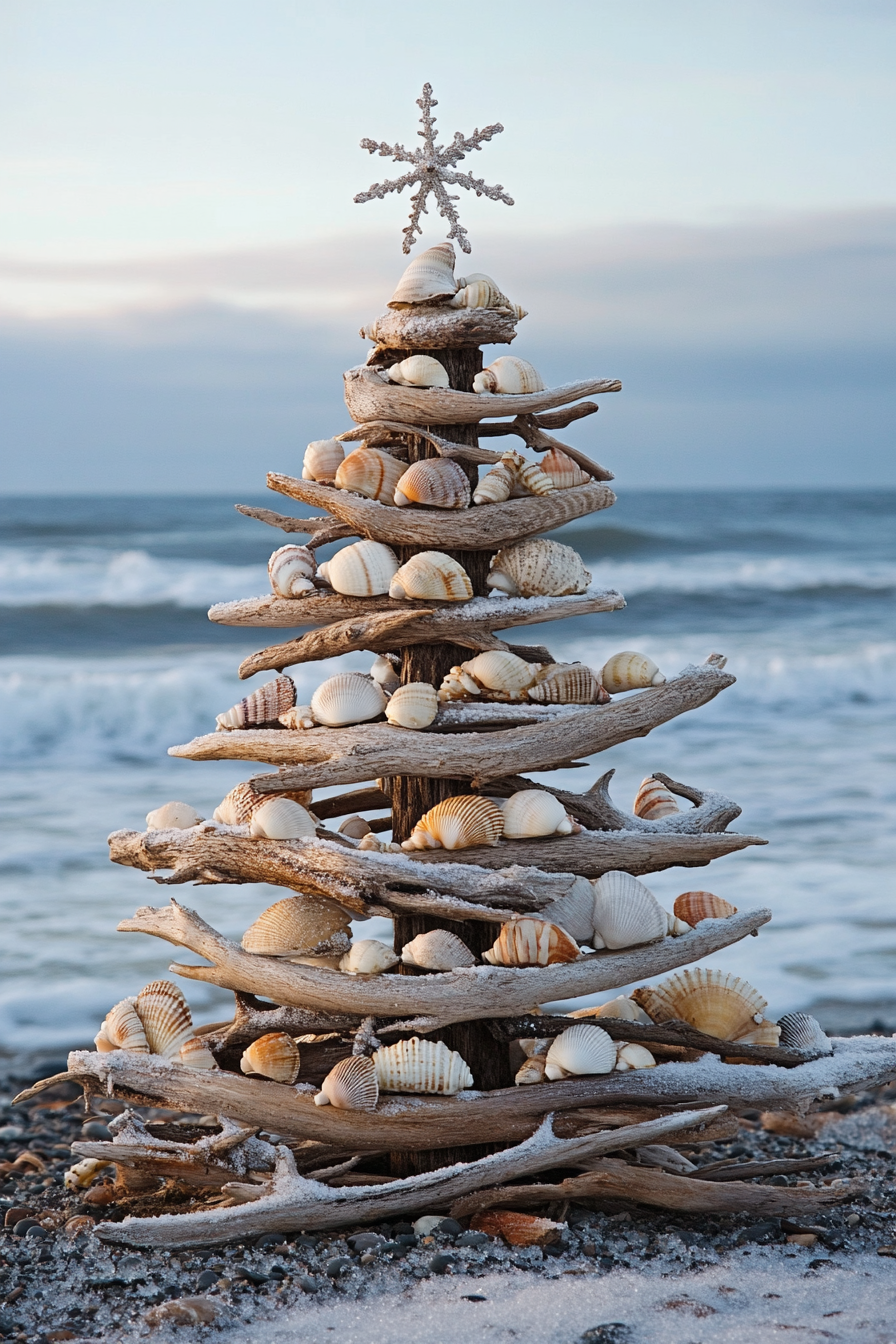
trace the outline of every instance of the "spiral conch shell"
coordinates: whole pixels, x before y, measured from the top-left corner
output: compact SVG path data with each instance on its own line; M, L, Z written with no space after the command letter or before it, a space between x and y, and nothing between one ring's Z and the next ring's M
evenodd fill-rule
M283 957L306 955L325 955L329 952L342 954L349 949L349 917L345 910L334 902L303 897L287 897L267 908L244 933L241 944L245 951L260 955Z
M473 492L473 504L480 505L505 502L509 497L516 481L515 470L511 462L505 460L509 455L505 454L501 461L481 477Z
M539 671L535 683L528 691L528 700L543 704L607 704L610 698L597 675L588 667L580 663L544 665Z
M185 998L177 986L165 979L149 983L138 995L134 1007L143 1027L150 1052L171 1059L179 1058L182 1045L193 1035L193 1027L190 1011Z
M512 355L499 357L474 377L473 384L473 392L511 395L526 394L544 390L545 385L541 377L531 364L520 358Z
M405 470L405 464L388 454L375 449L359 448L347 455L335 475L336 487L391 506L394 501L395 489Z
M376 939L364 939L352 944L351 949L341 957L339 968L342 972L356 975L378 975L398 964L399 958L390 947Z
M249 832L251 837L278 840L314 839L316 835L316 826L314 820L305 808L291 799L274 796L261 803L253 810L249 824Z
M412 355L401 361L390 366L387 372L390 380L395 384L427 388L433 387L450 388L450 380L446 369L438 360L431 356L423 355Z
M540 464L542 472L552 481L555 489L561 490L587 484L592 480L591 476L580 468L575 461L560 449L555 447L550 449L543 457Z
M414 555L395 572L389 586L389 596L395 599L409 598L413 599L451 601L467 601L474 595L469 577L462 565L451 557L438 551L424 551Z
M401 309L421 304L437 303L453 297L457 288L454 272L456 257L451 243L443 243L423 251L412 260L404 271L393 295L387 304L390 308Z
M673 907L674 915L692 927L706 919L725 919L737 913L737 908L727 901L709 892L703 891L692 891L683 893L676 898Z
M317 1106L332 1105L336 1108L369 1112L374 1110L378 1101L379 1091L376 1066L371 1058L361 1055L354 1055L339 1061L325 1078L321 1086L321 1092L313 1098Z
M583 1076L609 1073L616 1067L617 1057L616 1044L603 1029L590 1024L577 1023L556 1037L548 1052L546 1059L545 1075L549 1080L554 1081L573 1076Z
M453 1095L473 1085L473 1076L467 1064L459 1053L451 1050L442 1042L414 1037L376 1051L372 1057L380 1090L389 1092L448 1095Z
M418 935L402 948L401 960L406 964L433 971L445 972L460 968L467 968L476 964L475 956L463 941L456 935L444 929L434 929Z
M146 819L147 829L152 830L177 829L189 829L201 823L205 819L190 805L176 800L165 804L147 814Z
M379 716L386 707L387 700L381 686L370 678L358 673L338 673L322 683L313 694L311 701L311 710L316 721L329 727L336 727L368 721Z
M530 917L522 917L505 923L491 949L483 953L483 960L493 965L521 967L554 965L575 961L579 955L579 947L565 930L556 924Z
M201 1037L192 1036L181 1046L180 1055L180 1062L188 1067L205 1071L214 1070L218 1067L212 1052Z
M667 935L667 914L647 887L632 875L618 871L610 871L593 883L595 894L595 929L607 947L614 950L655 941Z
M639 987L631 995L655 1022L680 1020L718 1039L735 1041L744 1037L763 1021L767 1002L748 982L730 973L698 966L678 972L654 986Z
M488 799L474 795L457 795L444 800L428 811L417 823L410 838L402 843L402 848L406 850L443 848L453 850L482 845L496 845L505 827L501 809Z
M332 483L345 456L343 444L336 439L328 439L308 443L303 460L302 479L324 483Z
M486 693L486 699L506 701L523 701L529 688L533 685L539 672L540 665L530 663L509 651L499 650L488 650L451 669L445 676L439 690L439 698L444 701L466 699Z
M141 1053L149 1053L150 1049L142 1022L136 1010L136 996L121 1001L109 1010L95 1039L97 1050L102 1053L108 1053L118 1049Z
M406 469L400 477L394 490L394 504L400 507L415 505L444 509L462 509L468 507L470 502L470 483L466 474L458 464L450 459L437 458L418 461Z
M616 1071L623 1071L650 1068L656 1067L656 1059L646 1047L639 1043L633 1043L617 1042L617 1058L615 1066Z
M585 568L580 557L575 550L560 543L536 537L499 550L493 559L486 585L512 596L532 597L541 595L558 596L585 592L591 580L591 574ZM607 690L611 689L605 680L601 679Z
M279 676L255 690L227 711L216 716L217 731L229 731L261 726L278 722L281 715L294 706L296 702L295 683L288 676Z
M632 651L623 651L610 658L603 667L600 679L607 692L611 694L637 689L643 689L665 683L666 679L654 662L645 655Z
M568 835L581 830L566 811L561 802L552 794L540 789L520 790L509 798L503 806L504 824L504 838L515 839L553 835Z
M277 596L288 599L296 599L314 591L313 577L316 571L316 560L314 554L308 547L294 544L286 544L273 552L268 561L268 573L272 590Z
M439 698L432 684L416 682L401 686L392 694L386 707L386 718L390 724L416 730L422 729L430 725L436 717L439 705Z
M267 1033L255 1041L244 1051L240 1061L240 1069L245 1074L256 1074L272 1080L293 1085L298 1077L300 1069L300 1051L292 1038L284 1033Z
M392 579L399 567L397 558L391 548L383 543L369 540L362 540L339 551L330 560L318 566L318 574L338 593L348 596L360 596L382 595L388 592Z
M633 814L643 819L657 821L667 816L677 814L680 810L674 795L654 777L648 776L641 782L633 804Z

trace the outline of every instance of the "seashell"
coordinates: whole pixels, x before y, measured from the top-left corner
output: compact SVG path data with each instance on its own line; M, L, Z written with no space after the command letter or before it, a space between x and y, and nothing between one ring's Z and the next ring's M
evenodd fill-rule
M224 713L216 715L217 730L236 730L276 723L285 712L296 705L295 685L290 677L279 676L273 680L264 684Z
M530 363L516 356L500 356L476 375L473 381L473 393L494 393L514 395L531 393L544 390L545 385L539 374Z
M473 492L473 503L477 505L504 502L509 498L516 479L515 471L503 460L480 478Z
M779 1019L780 1037L779 1044L783 1047L808 1052L818 1052L828 1055L833 1054L833 1045L815 1018L805 1013L790 1013Z
M673 937L678 937L693 930L692 927L688 922L682 920L672 913L666 911L667 927L667 933Z
M400 684L400 678L393 664L385 657L378 655L371 666L370 675L384 690L388 694L394 692Z
M611 870L593 883L595 894L595 929L607 947L614 950L650 942L663 938L667 932L667 914L646 886L628 873Z
M545 496L555 492L556 488L552 480L543 470L539 463L528 462L519 455L519 460L516 467L515 476L516 485L519 493L538 496Z
M738 1043L778 1047L781 1033L780 1025L767 1019L762 1019L759 1023L751 1026L749 1030L738 1035L736 1039Z
M245 932L242 939L242 946L245 951L261 955L280 956L324 954L331 949L332 943L341 941L343 945L332 948L341 954L348 949L349 917L345 910L334 902L294 896L282 899L266 909Z
M121 1001L108 1012L95 1039L98 1051L107 1053L118 1049L141 1053L149 1053L150 1049L143 1023L136 1009L136 998L132 997Z
M693 927L704 919L725 919L737 913L737 908L724 899L705 891L692 891L683 893L676 898L673 907L674 915Z
M314 1097L315 1104L320 1106L329 1104L341 1109L372 1112L377 1105L379 1093L376 1067L373 1060L363 1055L353 1055L339 1061L322 1082L321 1092Z
M603 667L600 679L607 692L611 694L663 684L666 679L654 662L645 655L630 651L623 651L611 657Z
M414 1037L376 1051L372 1057L380 1090L390 1092L453 1095L462 1090L473 1086L473 1076L467 1064L459 1053L451 1050L442 1042Z
M376 975L381 974L398 963L399 957L389 946L375 939L364 939L354 943L342 957L339 964L339 969L346 973L357 975Z
M617 1058L615 1066L616 1071L644 1069L656 1067L656 1060L650 1051L644 1046L638 1043L617 1042Z
M406 470L400 478L394 492L394 502L398 507L413 504L444 509L466 509L470 503L470 483L466 474L456 461L440 458L416 462Z
M478 685L488 690L505 693L510 699L524 700L525 693L533 684L538 676L541 665L528 662L517 655L503 650L488 650L461 664L463 671L474 678Z
M361 840L365 835L370 834L372 829L369 823L362 817L358 815L354 815L347 818L339 825L338 832L350 838Z
M346 457L336 473L335 484L339 489L347 490L387 505L393 505L396 487L405 470L405 464L390 455L374 449L358 448Z
M332 483L345 454L343 444L336 439L326 439L312 442L307 445L303 461L302 479L326 483Z
M413 682L399 687L392 695L386 707L386 718L390 724L411 729L422 729L430 725L435 719L439 705L439 698L433 686L429 683Z
M255 838L266 838L274 840L314 839L316 835L316 826L314 820L305 808L289 798L273 796L261 803L253 810L249 824L249 835Z
M426 388L431 387L450 388L450 382L447 370L438 360L431 356L417 354L410 356L388 368L387 373L390 380L396 384Z
M592 940L594 932L594 889L592 884L587 878L577 877L570 889L561 897L540 911L540 917L561 927L578 942L594 946Z
M313 579L317 566L315 555L308 547L294 544L287 544L274 551L268 560L268 572L272 591L278 596L289 599L298 598L315 590Z
M561 490L587 484L592 480L589 474L582 470L575 461L560 449L554 447L542 457L540 465L543 472L552 482L555 490Z
M568 664L550 664L542 667L537 676L535 684L528 690L528 698L535 703L578 704L601 704L609 702L609 697L596 674L591 669L580 663Z
M398 844L381 840L372 832L366 835L358 842L358 851L383 852L402 852L402 847Z
M150 1308L145 1314L144 1321L152 1328L172 1324L176 1326L187 1325L209 1324L217 1319L221 1314L222 1309L219 1303L205 1296L185 1296L168 1300Z
M192 1036L181 1046L180 1055L180 1062L188 1067L203 1070L212 1070L218 1068L213 1054L201 1037Z
M513 596L531 597L541 595L558 596L585 592L592 577L585 568L579 555L571 548L560 543L541 538L524 541L498 551L493 559L487 582L488 586Z
M508 798L503 807L504 823L504 838L513 839L552 835L567 835L581 829L568 814L560 801L552 794L540 789L529 789L519 791Z
M631 995L645 1010L654 1022L680 1020L718 1039L735 1040L763 1021L767 1001L746 981L730 973L708 968L687 968L668 977L657 985L637 988Z
M220 824L231 826L239 826L248 824L253 812L263 803L270 800L271 795L259 793L251 781L246 781L235 786L214 811L213 819ZM276 797L287 798L305 807L311 800L311 790L295 790L279 793Z
M521 967L534 966L544 966L575 961L579 955L579 949L576 943L562 927L544 920L528 917L522 917L505 923L491 949L483 953L483 960L493 965Z
M315 722L309 705L292 706L278 717L278 722L285 728L291 730L309 730L317 726Z
M435 929L419 934L402 948L401 960L406 964L434 971L449 971L454 969L471 967L476 964L476 958L467 945L456 935L444 929Z
M147 828L151 830L178 829L188 829L202 822L204 818L200 816L192 806L183 802L175 801L165 804L147 814L146 819Z
M609 1073L615 1068L617 1057L616 1044L604 1030L591 1024L577 1023L555 1038L547 1054L545 1073L547 1079L554 1081L569 1077Z
M514 304L502 292L492 278L482 273L472 273L471 275L457 278L458 290L449 302L449 307L462 308L489 308L510 310L518 319L526 315L525 310Z
M488 1209L471 1220L470 1229L484 1232L491 1236L500 1236L511 1246L525 1247L536 1246L542 1247L559 1241L567 1224L509 1209ZM608 1338L610 1331L602 1331Z
M452 297L456 293L457 285L454 275L455 257L453 246L449 243L443 243L423 251L412 260L403 273L393 295L387 304L391 308L400 309L420 304L436 303Z
M272 1080L293 1085L298 1077L300 1068L300 1052L293 1039L287 1034L280 1032L273 1032L263 1036L254 1042L243 1052L240 1062L240 1069L245 1074L257 1074Z
M516 1086L536 1085L545 1081L546 1058L540 1055L535 1055L526 1059L515 1074L514 1081Z
M567 1015L575 1018L596 1017L630 1021L646 1025L652 1025L652 1020L636 1002L628 996L622 995L597 1007L579 1009Z
M463 849L479 845L496 845L501 836L504 825L503 815L500 808L487 798L473 795L457 795L444 800L426 813L417 823L410 838L401 844L404 850L443 848L449 850Z
M311 710L316 721L330 727L336 727L368 721L381 715L388 701L381 686L370 678L358 673L338 673L321 684L314 693L311 700Z
M657 821L667 816L676 814L681 810L674 796L668 789L652 776L648 776L641 782L633 804L633 814L640 818Z
M342 549L318 568L318 574L338 593L348 596L363 596L382 595L388 592L390 583L398 568L398 560L391 548L382 543L369 540L363 540Z
M86 1189L102 1170L109 1168L112 1164L106 1160L93 1158L85 1158L76 1163L71 1167L67 1169L64 1175L64 1185L66 1189L74 1191ZM95 1226L91 1218L91 1226Z
M445 601L466 601L473 597L472 585L466 572L460 563L447 555L437 551L423 551L413 556L395 572L388 589L390 598L427 599Z
M189 1007L180 989L174 983L164 980L158 980L150 983L141 990L134 1005L143 1027L150 1053L173 1059L179 1058L182 1045L193 1036L193 1027Z

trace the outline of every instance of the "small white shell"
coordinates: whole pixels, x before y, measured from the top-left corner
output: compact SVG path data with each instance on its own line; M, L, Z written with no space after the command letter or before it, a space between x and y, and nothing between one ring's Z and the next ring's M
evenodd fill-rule
M397 558L391 548L381 542L362 540L340 550L330 560L319 566L318 573L337 593L349 596L361 596L382 595L388 592L391 581L399 567Z
M371 1059L362 1055L354 1055L339 1061L323 1081L320 1093L314 1097L315 1104L320 1106L329 1104L339 1109L371 1112L377 1106L379 1091L375 1065Z
M314 553L304 545L287 544L274 551L268 560L268 572L272 591L278 596L288 599L298 598L314 591L313 577L317 567Z
M514 454L517 458L515 474L515 483L516 487L513 493L519 497L524 497L528 495L545 496L554 492L556 488L552 480L542 469L541 464L527 461L520 455Z
M378 655L371 666L370 675L375 681L381 685L387 694L394 692L400 684L400 678L393 664L385 657Z
M666 936L667 931L667 915L654 896L645 885L629 874L612 870L595 881L595 929L609 949L619 949L655 941Z
M213 1054L201 1037L193 1036L181 1045L180 1056L181 1063L188 1067L206 1071L214 1070L218 1067Z
M541 665L528 662L512 652L501 650L487 650L460 665L480 686L488 690L506 693L512 699L524 699L524 694L533 684L538 676Z
M547 1078L554 1081L568 1077L610 1073L615 1068L617 1055L615 1042L601 1028L585 1023L576 1023L556 1038L548 1051L545 1072Z
M639 1043L633 1043L617 1042L617 1059L615 1067L616 1071L636 1070L656 1067L656 1060L650 1051L643 1045Z
M648 776L641 782L633 804L633 815L648 820L658 821L667 816L677 814L680 810L674 795L654 777Z
M447 371L441 363L432 356L422 355L413 355L393 365L387 370L390 380L396 384L426 388L431 387L449 388L450 382Z
M312 729L317 726L311 711L310 705L294 705L278 716L278 722L287 729L296 731Z
M398 506L416 505L445 509L463 509L470 505L470 482L462 468L455 462L449 459L436 458L419 461L410 466L399 479L394 492L394 503Z
M444 929L435 929L418 935L402 948L401 959L404 963L433 971L448 971L459 968L471 967L476 964L476 958L464 942L456 935Z
M147 814L146 819L147 828L151 830L180 829L189 829L199 824L204 820L191 805L177 801L165 804Z
M513 839L552 835L569 835L577 828L559 800L552 794L540 789L521 790L508 798L503 807L504 819L504 838Z
M353 815L343 819L338 828L338 833L350 838L359 840L373 831L368 821L359 815Z
M161 980L149 983L138 995L134 1006L143 1026L150 1052L171 1059L178 1059L182 1045L194 1034L189 1006L179 988L170 981Z
M457 285L454 274L455 256L453 246L449 243L442 243L419 253L409 264L403 273L393 295L387 304L391 308L400 309L420 304L436 303L450 298L456 293Z
M805 1013L791 1013L780 1018L777 1025L780 1029L780 1046L808 1052L818 1052L828 1055L833 1054L833 1045L815 1018Z
M378 683L360 673L338 673L320 685L311 698L311 710L316 721L329 727L337 727L369 721L383 713L387 700L382 688Z
M346 457L336 473L335 482L336 487L392 506L396 487L405 470L405 464L388 454L374 449L358 448Z
M251 837L278 840L313 839L316 834L315 823L307 810L291 799L274 796L254 809L250 820L249 831Z
M666 679L652 660L645 655L626 650L614 655L605 664L602 670L600 680L608 693L614 694L635 689L643 689L665 683Z
M472 585L466 571L460 563L447 555L437 551L424 551L416 554L394 572L388 590L392 599L413 599L451 601L466 601L473 597Z
M501 356L475 376L473 383L474 393L525 394L544 390L545 385L541 377L531 364L517 356Z
M430 725L434 720L438 711L439 699L434 687L428 683L415 682L400 686L392 695L386 707L386 718L390 724L416 730L422 729Z
M481 477L473 492L473 504L480 505L504 502L509 498L515 482L515 471L503 460Z
M595 946L592 940L594 932L594 888L588 879L578 876L568 891L561 897L540 911L540 917L560 926L577 942Z
M244 781L234 787L213 812L213 820L220 824L230 826L248 825L256 808L270 799L271 795L259 792L252 781ZM305 807L311 802L311 790L288 790L278 795L292 800Z
M273 680L264 684L224 713L216 716L216 726L219 731L232 731L272 724L280 720L280 716L296 705L295 685L290 677L279 676Z
M576 1010L568 1015L575 1018L611 1018L619 1020L630 1021L646 1025L652 1025L652 1020L634 1000L623 994L597 1007Z
M468 276L457 278L458 290L449 302L449 306L457 308L485 308L515 310L519 305L512 305L509 299L500 290L496 283L488 276L482 273L473 273Z
M442 1042L414 1037L376 1051L373 1056L378 1084L382 1091L405 1093L452 1095L473 1086L473 1076L468 1066L459 1053L452 1051Z
M303 479L327 483L332 483L339 467L344 458L344 447L336 438L309 442L304 455L302 474Z
M534 1055L527 1058L520 1067L514 1077L515 1086L537 1085L545 1081L546 1058L541 1055Z
M585 568L579 555L571 547L542 538L534 538L500 549L493 559L487 582L488 586L513 596L529 597L542 595L559 596L585 592L591 580L591 574Z
M379 975L397 964L400 959L389 946L375 939L364 939L354 943L341 959L339 969L344 972L356 975Z

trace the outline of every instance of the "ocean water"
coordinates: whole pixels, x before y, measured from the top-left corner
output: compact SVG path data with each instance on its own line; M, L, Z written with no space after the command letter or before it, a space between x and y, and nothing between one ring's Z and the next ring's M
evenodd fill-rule
M708 960L746 976L767 995L771 1016L829 997L870 1004L895 998L896 724L896 492L626 492L612 510L565 528L561 536L582 552L598 584L620 588L629 602L625 611L529 629L528 637L548 644L555 656L600 664L615 650L635 647L651 655L668 675L714 651L725 653L738 682L711 704L552 779L580 789L612 765L616 801L629 806L642 776L658 768L685 782L723 791L744 808L734 828L766 837L770 844L719 860L709 869L671 870L648 879L663 902L694 886L708 887L743 907L771 905L775 919L760 934ZM225 498L15 498L0 501L0 758L0 1049L26 1049L87 1043L110 1003L165 972L174 950L152 938L115 932L116 923L142 904L165 904L169 895L143 874L108 863L105 835L120 827L143 828L146 811L173 797L192 802L205 816L252 765L174 761L165 750L213 727L215 715L247 693L235 672L241 657L271 641L274 633L213 626L204 615L210 603L266 591L265 561L283 535L238 514ZM281 891L263 886L177 887L174 892L225 933L236 936ZM217 1015L231 997L197 982L184 982L196 1013ZM317 665L295 669L303 697L334 667ZM340 660L343 668L367 669L371 656L358 653ZM368 936L384 932L379 921L364 926Z

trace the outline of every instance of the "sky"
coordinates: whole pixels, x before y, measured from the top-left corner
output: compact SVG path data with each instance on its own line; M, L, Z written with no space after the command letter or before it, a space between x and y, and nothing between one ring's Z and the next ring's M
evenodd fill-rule
M590 375L621 377L625 389L581 427L576 443L613 467L621 485L896 485L893 445L893 293L896 270L896 5L868 0L640 0L578 3L378 8L351 0L313 6L302 0L155 0L148 6L109 0L0 0L0 445L5 493L258 490L265 469L295 470L306 442L347 428L340 373L367 355L357 328L382 310L405 263L400 248L409 194L356 206L353 195L400 169L359 149L362 136L414 146L421 84L432 82L443 136L500 120L506 130L461 166L510 192L513 208L463 193L459 208L474 245L467 269L484 270L529 311L514 346L552 383ZM447 227L432 209L419 248L444 240Z

